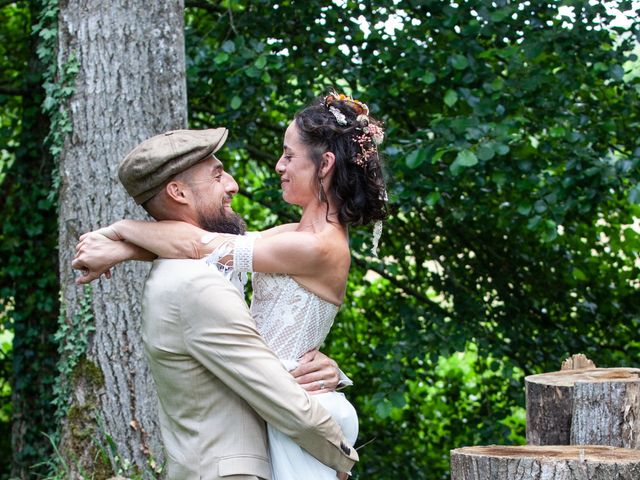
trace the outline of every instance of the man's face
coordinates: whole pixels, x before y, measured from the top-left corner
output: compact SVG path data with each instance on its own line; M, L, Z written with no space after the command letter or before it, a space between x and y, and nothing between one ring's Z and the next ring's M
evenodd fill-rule
M238 190L238 186L233 177L224 170L222 162L212 155L206 160L194 166L188 174L188 179L185 180L195 199L195 211L200 227L208 231L223 233L241 234L245 232L246 226L242 218L233 211L230 204L233 196Z

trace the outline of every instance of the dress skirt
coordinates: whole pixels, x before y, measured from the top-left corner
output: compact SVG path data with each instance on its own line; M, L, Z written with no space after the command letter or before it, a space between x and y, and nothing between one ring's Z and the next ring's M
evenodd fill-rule
M299 446L288 437L270 425L267 425L269 446L272 468L272 480L336 480L336 471L322 463ZM328 392L314 396L340 426L346 438L351 445L355 444L358 432L358 420L356 410L341 392Z

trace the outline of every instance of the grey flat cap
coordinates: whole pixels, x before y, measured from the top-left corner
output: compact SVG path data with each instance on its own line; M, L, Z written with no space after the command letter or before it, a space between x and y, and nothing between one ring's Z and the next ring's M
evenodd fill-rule
M168 179L198 163L217 151L223 146L228 134L228 129L224 128L201 130L179 130L169 131L145 140L128 153L120 163L118 170L119 179L129 194L133 197L137 204L142 204L154 196L160 191L163 185Z

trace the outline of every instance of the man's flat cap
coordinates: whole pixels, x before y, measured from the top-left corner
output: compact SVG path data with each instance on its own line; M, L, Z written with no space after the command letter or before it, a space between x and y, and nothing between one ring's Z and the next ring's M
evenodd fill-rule
M133 197L137 204L142 204L157 194L162 188L165 182L173 176L204 160L223 146L228 134L228 129L224 128L201 130L177 130L169 131L145 140L128 153L120 163L118 170L119 179L129 194Z

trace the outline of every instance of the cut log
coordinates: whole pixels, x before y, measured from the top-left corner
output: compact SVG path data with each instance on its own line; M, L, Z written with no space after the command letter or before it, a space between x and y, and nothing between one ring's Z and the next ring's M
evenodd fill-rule
M640 380L636 374L635 378L621 379L600 382L582 381L576 382L573 397L573 409L570 440L572 445L582 445L593 444L640 449Z
M566 370L525 377L526 393L526 436L528 445L569 445L572 441L572 426L575 418L574 442L581 444L596 444L637 448L640 431L636 418L640 418L640 405L638 405L638 390L640 386L640 369L630 368L597 368L591 369ZM574 397L577 384L580 384L580 401L574 412ZM601 426L605 420L610 426L604 431ZM590 400L585 396L598 394L596 399Z
M640 480L640 451L606 446L476 446L456 449L451 451L451 480Z

